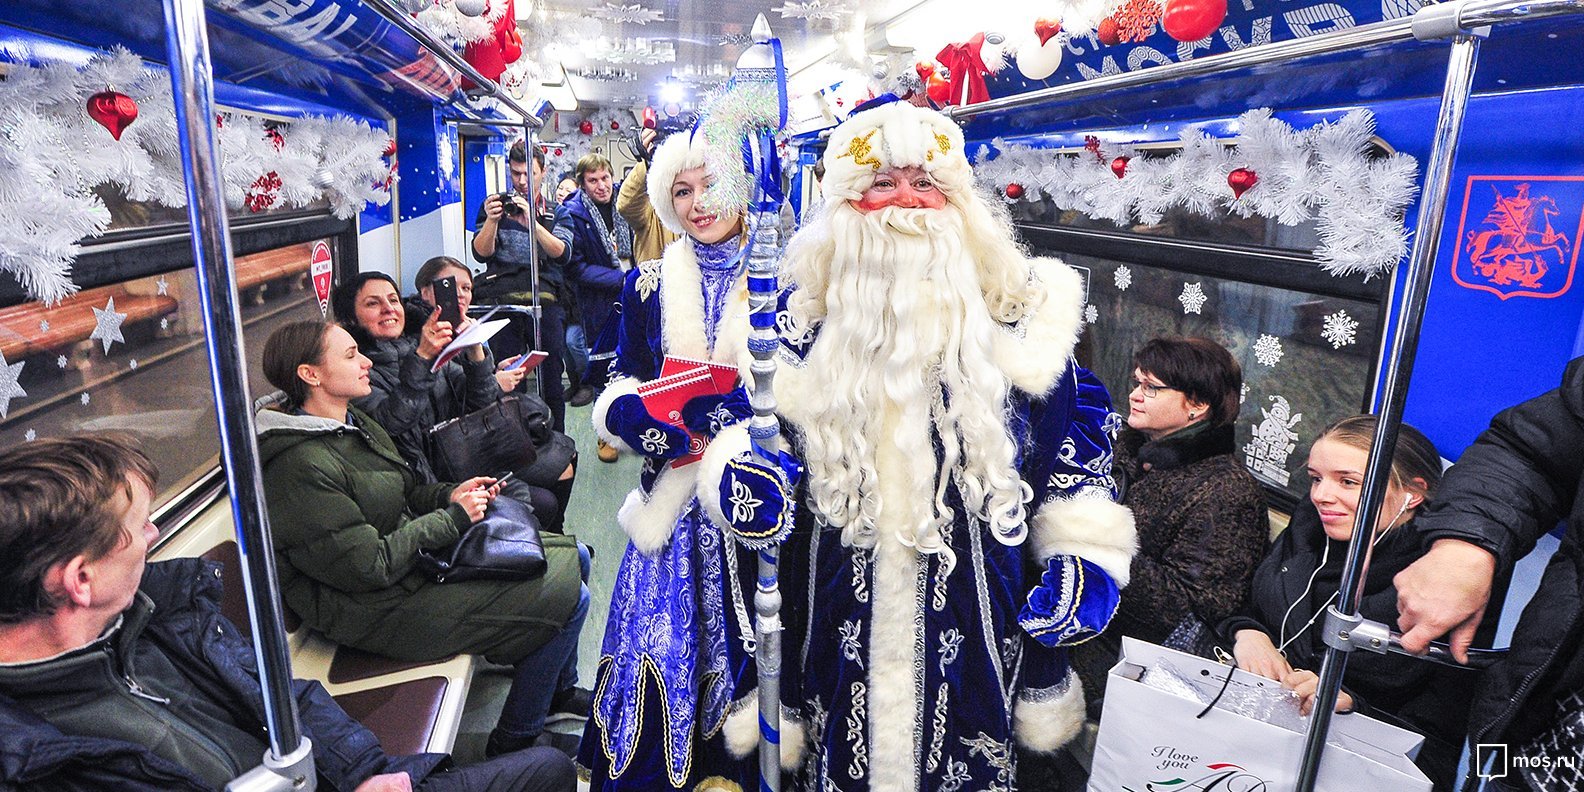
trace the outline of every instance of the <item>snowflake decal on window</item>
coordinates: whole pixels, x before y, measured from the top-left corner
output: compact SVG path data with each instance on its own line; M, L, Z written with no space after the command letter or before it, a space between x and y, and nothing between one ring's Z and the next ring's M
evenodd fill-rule
M69 365L69 361L66 355L62 354L63 355L58 355L56 360L58 368L65 369Z
M1193 283L1185 283L1182 291L1178 299L1182 303L1185 314L1201 314L1201 310L1207 299L1201 284L1197 282Z
M170 322L168 318L161 318L160 322L160 326L161 330L168 330Z
M1240 387L1240 405L1244 402L1250 390L1249 385L1245 382Z
M83 406L88 406L92 398L88 392L85 392L80 395L80 401Z
M30 442L34 442L37 438L37 432L33 429L29 429L25 432L24 437L25 441Z
M1358 321L1353 319L1345 310L1339 310L1334 313L1325 316L1321 336L1336 349L1356 343L1356 332L1360 325Z
M1254 344L1253 349L1256 359L1259 363L1268 367L1274 367L1280 360L1284 353L1280 340L1275 336L1267 334L1261 334Z
M1091 324L1096 324L1098 317L1098 310L1094 305L1090 304L1085 306L1083 316L1086 323Z
M1124 291L1128 290L1132 283L1132 274L1130 268L1125 265L1119 265L1114 272L1114 281L1116 288L1120 291Z
M39 329L41 333L48 333L51 327L50 323L46 320L40 320L39 325Z

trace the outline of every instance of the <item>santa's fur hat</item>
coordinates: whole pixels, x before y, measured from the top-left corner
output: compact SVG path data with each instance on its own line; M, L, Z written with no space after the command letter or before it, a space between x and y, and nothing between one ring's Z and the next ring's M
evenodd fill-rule
M683 171L705 165L705 149L702 136L696 136L689 131L679 131L668 137L657 148L648 169L647 188L650 203L662 224L673 233L686 234L681 218L675 212L671 195L672 185L677 175Z
M826 174L821 184L826 201L857 200L871 186L875 173L884 169L914 166L924 169L949 198L973 187L972 169L966 157L962 133L956 124L940 113L898 100L869 107L861 107L834 130L823 158Z

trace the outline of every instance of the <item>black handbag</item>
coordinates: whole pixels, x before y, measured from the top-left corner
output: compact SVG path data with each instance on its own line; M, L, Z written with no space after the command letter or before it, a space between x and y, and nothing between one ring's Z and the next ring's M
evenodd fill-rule
M543 417L519 395L508 395L487 406L466 415L437 424L430 431L431 462L439 481L461 482L476 476L492 476L530 466L537 457L536 448L540 441L535 436L536 424L545 422Z
M537 579L546 573L547 565L537 519L529 506L510 497L497 495L490 503L483 518L466 529L456 543L439 550L420 549L417 554L417 564L424 574L437 583L488 580L523 581Z

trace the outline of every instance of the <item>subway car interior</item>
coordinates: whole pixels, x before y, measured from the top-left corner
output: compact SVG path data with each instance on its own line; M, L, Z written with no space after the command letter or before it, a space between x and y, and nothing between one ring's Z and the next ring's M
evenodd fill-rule
M577 762L578 790L1584 789L1584 698L1528 699L1486 730L1496 677L1522 692L1554 688L1574 671L1584 628L1577 606L1549 629L1561 637L1540 661L1521 622L1549 618L1549 587L1584 555L1569 553L1584 384L1568 363L1584 354L1584 291L1572 291L1584 236L1584 2L1580 0L5 0L0 2L0 455L82 436L128 437L156 469L147 563L201 558L219 565L221 612L254 647L264 750L227 789L401 789L336 774L321 715L290 679L313 679L386 755L447 754L461 767L501 754L525 688L555 691L527 736ZM1030 351L1107 398L1101 455L1078 469L1109 485L1137 534L1130 582L1087 560L1056 590L1088 598L1095 574L1114 590L1109 627L1062 642L1050 661L1021 624L1045 558L1006 537L944 563L936 596L963 569L998 570L994 558L1023 559L944 610L974 614L937 654L930 575L920 572L904 698L883 698L869 617L819 619L818 563L799 569L800 530L835 537L786 384L778 447L774 378L819 377L788 357L798 297L781 262L807 236L831 235L829 203L862 205L899 152L842 129L869 114L928 114L938 146L911 174L963 156L989 215L968 240L1006 230L1014 249L1072 273L1071 360L1062 346ZM523 682L536 654L434 632L424 622L544 630L539 617L461 610L456 590L396 539L431 517L466 533L464 488L494 496L509 484L489 468L413 465L405 443L496 445L495 431L452 435L492 409L536 433L538 562L530 582L548 591L563 551L582 559L581 628L559 679ZM789 530L773 538L715 528L715 512L751 517L765 496L746 488L687 510L661 541L629 527L692 459L647 453L614 427L620 376L659 380L675 370L634 371L631 349L729 380L712 391L722 410L741 392L747 456L776 471L786 492ZM1233 461L1224 473L1257 494L1258 547L1216 613L1193 604L1229 549L1202 545L1156 557L1146 518L1193 509L1204 481L1140 499L1178 461L1134 467L1127 487L1119 470L1175 431L1146 429L1151 404L1213 402L1145 355L1158 339L1207 339L1224 352L1237 386L1214 410L1219 453ZM715 146L685 165L744 219L730 258L754 315L715 370L673 348L673 330L645 323L661 275L691 233L702 268L709 224L653 183L668 142ZM312 325L328 351L345 335L372 359L342 434L373 437L390 475L351 470L345 456L320 481L284 438L327 392L321 358L284 368L265 348ZM1412 601L1399 571L1446 541L1487 550L1488 600L1468 657L1438 633L1427 654L1403 649ZM1266 643L1286 673L1298 673L1292 629L1314 639L1307 690L1259 673L1222 617L1261 611L1261 569L1317 513L1327 555L1288 592L1313 605L1307 625L1283 599ZM1092 637L1119 636L1059 741L1014 743L1012 724L1047 717L1020 694ZM1516 534L1526 519L1539 529L1493 548L1426 529L1505 459L1480 448L1545 458L1486 487L1492 506L1466 505ZM0 738L0 789L106 789L47 759L41 742ZM0 611L0 720L69 732L24 694L28 661L6 641L25 615ZM451 595L380 625L344 618L315 571L366 563L344 597L359 608L401 589ZM1130 630L1129 595L1177 602L1221 644ZM1336 424L1372 414L1342 482L1353 492L1336 535L1320 450L1338 448ZM788 704L796 685L814 685L809 645L851 651L841 699ZM1448 690L1463 708L1430 716L1445 738L1443 767L1429 768L1422 720L1404 703ZM696 667L625 655L623 633L677 632ZM685 541L725 546L730 571L645 566ZM1004 702L984 704L971 672L950 671L959 641L979 643ZM704 583L697 616L679 600L644 598L643 573ZM406 501L352 530L324 504L371 513L388 483L406 481ZM1 535L0 587L17 583L28 546ZM1403 480L1398 464L1406 447L1427 439L1433 466ZM745 652L757 670L717 693L711 676ZM951 514L966 496L888 490ZM958 438L925 433L924 455L956 460ZM857 571L836 606L870 614ZM1002 388L997 420L1038 411ZM1029 443L1025 452L1076 465L1071 447ZM1395 668L1396 685L1354 681L1367 668ZM425 413L437 386L464 409ZM956 413L949 393L918 413L933 419ZM415 343L384 369L380 344ZM1358 524L1385 525L1373 542L1350 538ZM883 458L890 429L864 425ZM700 440L699 481L717 472ZM839 624L842 635L814 641L819 627Z

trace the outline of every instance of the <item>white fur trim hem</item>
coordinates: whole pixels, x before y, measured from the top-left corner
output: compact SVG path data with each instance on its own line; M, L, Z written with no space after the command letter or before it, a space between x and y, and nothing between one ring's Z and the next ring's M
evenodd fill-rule
M712 523L730 535L732 526L720 506L720 492L727 463L741 454L752 450L746 422L742 422L726 428L714 438L706 448L699 463L696 486L696 495L703 510Z
M1108 494L1096 489L1088 489L1073 497L1052 499L1042 506L1033 519L1028 546L1042 562L1058 554L1076 555L1099 566L1114 579L1119 587L1125 587L1129 581L1131 561L1137 549L1137 535L1131 510L1111 500Z
M682 512L694 494L695 466L689 466L679 469L667 467L661 471L647 494L637 487L629 493L617 516L619 524L637 550L645 555L654 556L667 544Z
M619 450L628 453L635 453L632 449L609 429L607 422L608 411L616 398L625 395L636 395L639 382L634 378L624 378L609 383L594 404L592 410L592 423L598 437Z
M759 747L759 721L758 696L756 690L732 704L723 729L727 749L735 758L742 759L753 754ZM780 734L781 765L784 770L795 771L801 767L804 759L807 739L805 726L800 720L791 717L784 708L781 714Z
M1014 705L1013 728L1019 744L1029 750L1041 753L1052 753L1070 742L1081 730L1087 714L1083 686L1077 675L1069 671L1064 689L1054 693L1049 697L1037 700L1024 697L1024 693L1020 693Z

